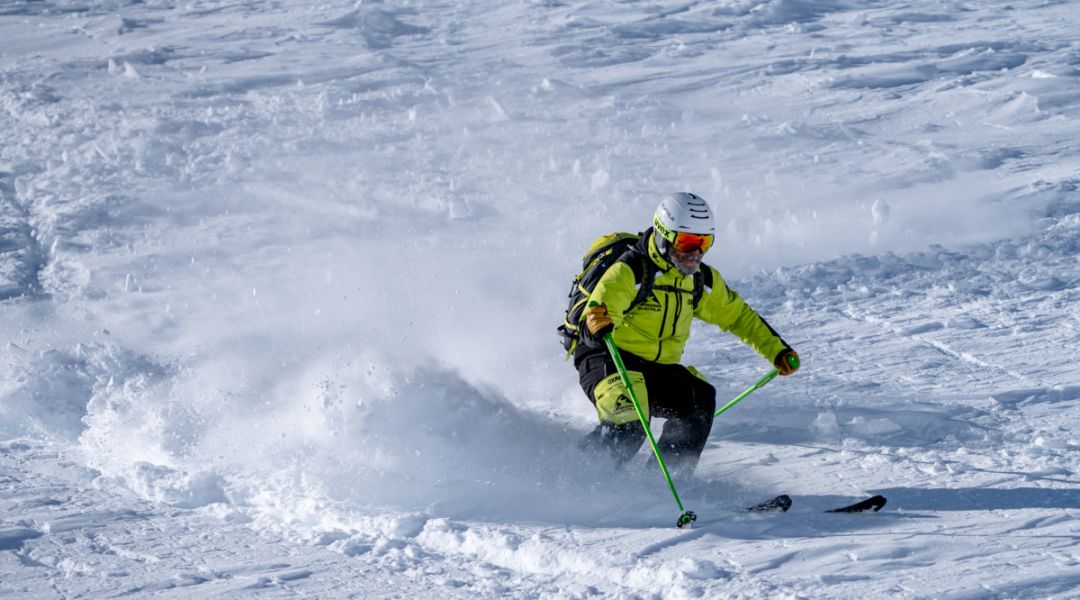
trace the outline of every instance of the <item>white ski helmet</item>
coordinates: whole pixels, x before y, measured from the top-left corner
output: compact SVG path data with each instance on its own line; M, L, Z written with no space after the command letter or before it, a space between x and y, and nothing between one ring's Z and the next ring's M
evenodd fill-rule
M656 242L661 252L666 252L668 247L675 242L677 236L681 233L693 234L697 236L709 236L710 245L715 232L715 223L711 209L704 199L694 194L686 192L677 192L664 197L656 210L653 221Z

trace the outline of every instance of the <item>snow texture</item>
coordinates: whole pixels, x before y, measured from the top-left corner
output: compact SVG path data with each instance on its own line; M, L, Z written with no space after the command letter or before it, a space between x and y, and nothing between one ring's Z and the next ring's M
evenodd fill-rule
M625 598L1074 598L1080 596L1080 369L1076 366L1080 272L1080 4L1062 1L696 0L677 2L225 1L9 0L0 7L0 587L10 597ZM804 368L759 390L717 420L696 476L676 480L683 502L700 517L691 531L673 528L678 511L646 449L622 472L578 452L577 443L596 420L553 333L582 252L597 234L644 229L662 193L693 190L713 203L721 234L706 259L802 354ZM700 325L685 355L730 399L770 368L732 336ZM880 514L839 515L822 512L878 492L890 500ZM787 514L751 514L736 510L783 492L795 499Z

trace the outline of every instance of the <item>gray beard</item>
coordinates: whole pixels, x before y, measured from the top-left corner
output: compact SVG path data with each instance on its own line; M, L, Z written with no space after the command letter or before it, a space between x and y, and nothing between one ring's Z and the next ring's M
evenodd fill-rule
M689 266L682 264L676 260L672 259L671 260L672 263L681 274L685 276L691 276L695 274L700 268L700 262L693 265L694 266Z
M687 276L691 276L698 272L700 265L696 265L692 267L687 267L677 264L676 263L676 268L682 275Z

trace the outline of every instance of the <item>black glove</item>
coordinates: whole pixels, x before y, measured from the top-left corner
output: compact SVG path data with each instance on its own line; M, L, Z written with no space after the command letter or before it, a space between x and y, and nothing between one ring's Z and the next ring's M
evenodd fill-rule
M780 376L787 376L792 374L800 368L800 362L798 354L792 348L785 348L778 354L774 360L774 364Z

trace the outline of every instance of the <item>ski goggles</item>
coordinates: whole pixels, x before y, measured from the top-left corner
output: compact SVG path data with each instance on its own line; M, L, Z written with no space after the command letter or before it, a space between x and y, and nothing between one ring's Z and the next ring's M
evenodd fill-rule
M684 253L695 251L700 251L703 255L712 246L714 239L714 235L703 235L681 232L676 232L673 239L669 240L675 250Z

